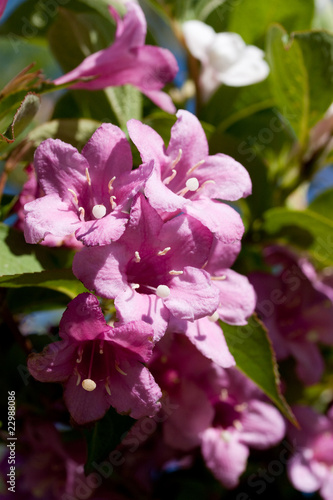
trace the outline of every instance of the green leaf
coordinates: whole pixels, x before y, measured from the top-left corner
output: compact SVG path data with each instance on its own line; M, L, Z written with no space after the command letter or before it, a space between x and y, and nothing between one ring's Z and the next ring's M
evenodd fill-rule
M288 419L294 423L296 422L292 412L281 392L279 375L275 355L264 325L254 315L248 320L248 324L244 326L232 326L221 322L222 329L229 349L235 359L237 367L247 376L260 387L263 391L277 406Z
M0 286L3 287L13 288L30 287L39 287L46 288L60 292L68 296L72 299L76 297L79 294L87 291L80 281L74 276L71 269L56 269L52 270L44 270L46 271L27 273L7 276L5 275L0 277Z
M267 44L268 59L271 67L270 80L275 101L281 112L290 123L294 130L302 146L306 144L310 128L321 119L331 103L333 90L333 35L325 32L314 32L296 33L289 39L284 29L279 26L273 26L268 33Z
M266 0L242 0L233 3L233 7L230 13L230 19L228 25L228 31L238 33L242 36L246 43L262 46L267 30L272 23L279 23L288 31L305 30L311 28L311 24L314 12L314 0L308 0L304 3L304 0L275 0L273 3Z
M302 211L288 209L283 207L271 209L264 214L264 223L263 227L267 234L279 237L286 242L290 243L300 248L306 249L320 267L333 266L333 220L321 214L309 209Z
M269 2L266 0L219 0L208 2L205 0L200 0L197 4L196 10L197 18L211 25L218 32L224 31L237 32L242 36L246 43L263 47L265 35L270 24L275 23L280 23L289 31L310 29L314 11L314 0L309 0L305 2L302 0L277 0L273 2Z
M39 108L40 104L40 97L33 93L28 93L23 100L20 106L16 112L10 125L4 134L0 134L0 141L1 139L6 143L4 144L14 142L16 137L22 132L23 132L30 123L36 114Z
M333 220L333 189L329 189L322 193L313 201L311 203L308 208L312 211L323 216L328 219Z
M104 417L94 425L93 429L84 431L87 442L88 450L88 457L85 466L85 470L86 474L96 471L94 464L99 464L108 457L108 454L114 450L124 436L136 421L132 418L126 415L120 415L111 407Z
M50 248L40 245L31 245L26 243L22 232L0 223L0 277L6 277L28 273L38 273L46 269L54 269L68 267L72 264L73 251L63 248Z
M141 120L142 116L142 97L139 90L131 85L124 85L126 86L114 87L110 87L105 90L105 92L108 98L112 108L122 129L126 131L127 129L126 125L128 120L133 118Z
M112 43L115 29L110 14L108 21L104 20L96 13L79 13L63 8L59 11L57 18L48 32L48 38L50 46L57 60L66 73L80 64L82 60L91 54L107 47Z

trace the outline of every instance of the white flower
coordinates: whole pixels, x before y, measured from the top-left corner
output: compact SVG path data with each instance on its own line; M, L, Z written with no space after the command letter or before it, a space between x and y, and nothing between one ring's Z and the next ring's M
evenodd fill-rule
M200 61L202 65L202 69L200 77L200 84L204 100L207 100L218 87L222 84L234 87L239 87L248 85L262 81L269 75L269 67L264 58L264 52L255 46L247 45L239 34L227 32L223 33L216 33L212 27L200 21L193 20L183 23L183 32L187 46L192 55Z

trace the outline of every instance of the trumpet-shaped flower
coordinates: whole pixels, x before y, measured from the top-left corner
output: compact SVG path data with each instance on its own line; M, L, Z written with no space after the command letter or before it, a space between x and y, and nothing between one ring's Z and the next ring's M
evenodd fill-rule
M129 413L133 418L153 415L160 407L161 392L145 364L152 354L153 342L153 332L151 326L141 321L131 322L115 328L107 325L96 297L87 292L76 297L69 305L62 318L59 331L62 340L47 346L41 354L31 354L28 360L29 371L38 380L44 382L63 382L65 387L64 400L73 419L79 424L83 424L100 419L111 405L119 412Z
M131 84L136 87L159 107L168 112L175 113L175 108L170 97L165 93L161 91L165 84L173 80L178 70L178 65L172 53L166 49L148 45L144 45L147 28L145 17L139 5L133 2L126 2L127 12L122 20L114 7L109 7L110 13L117 23L117 28L114 43L109 47L90 55L77 67L68 73L53 82L57 85L69 83L75 80L82 80L73 84L71 88L94 90L101 89L111 86L117 86Z
M47 139L36 149L34 164L40 186L46 195L25 204L25 238L28 243L37 243L48 235L58 238L63 238L75 232L75 237L86 245L103 245L119 238L124 231L129 216L125 212L129 208L133 197L143 184L150 172L149 166L144 166L132 172L132 157L129 144L123 132L116 126L109 124L103 124L96 131L80 153L72 146L59 140Z
M213 232L219 237L223 239L223 233L229 225L230 230L238 240L242 235L243 229L238 215L230 206L214 201L215 199L234 201L251 193L251 181L248 173L244 167L232 158L226 155L220 154L209 156L207 139L204 131L198 119L191 113L181 109L177 114L177 120L171 130L171 138L167 149L158 133L148 126L138 121L133 119L128 122L128 128L130 136L140 152L143 162L154 160L154 167L153 172L146 184L144 192L152 206L159 212L164 220L181 210L199 219ZM239 230L236 235L231 228L237 225Z
M332 294L332 289L320 283L319 277L310 263L306 260L301 258L286 248L273 246L265 249L266 262L274 268L272 274L261 272L252 273L249 277L254 287L258 297L257 310L268 329L278 360L283 360L290 356L294 357L296 361L296 372L298 376L305 384L310 385L319 381L323 372L324 366L318 343L333 345L333 308L332 297L327 291L328 288Z
M295 448L294 452L288 463L288 475L293 485L296 489L306 493L312 493L319 490L321 495L324 500L330 500L332 496L333 482L333 409L331 408L326 416L318 413L308 407L297 406L293 409L300 426L299 430L293 427L289 431L289 436Z
M224 33L216 33L212 27L198 20L192 20L183 23L183 31L186 43L189 50L192 55L201 62L202 68L200 79L200 84L204 98L206 101L221 84L225 84L232 87L241 87L262 81L269 75L269 67L264 58L264 52L255 46L250 45L246 45L244 41L239 34L226 32Z
M101 297L114 298L120 315L125 321L133 319L133 315L143 320L154 321L155 334L160 337L165 331L170 314L180 319L193 320L213 313L217 309L219 298L218 288L214 287L207 272L201 268L207 259L213 239L211 232L195 218L182 214L165 223L147 201L144 196L140 193L132 207L129 223L123 236L118 241L109 246L85 248L74 257L73 272L85 285L88 289L95 290ZM232 233L227 236L233 238Z
M160 358L154 356L150 363L150 368L162 389L167 392L173 404L178 403L179 407L164 424L164 438L167 445L187 452L197 446L201 446L201 450L207 466L217 478L228 488L234 488L238 483L239 477L245 470L249 453L249 448L264 449L276 444L283 438L285 431L284 419L274 407L264 401L264 396L254 383L234 368L223 369L200 354L183 335L167 335L156 345L156 350L160 352Z

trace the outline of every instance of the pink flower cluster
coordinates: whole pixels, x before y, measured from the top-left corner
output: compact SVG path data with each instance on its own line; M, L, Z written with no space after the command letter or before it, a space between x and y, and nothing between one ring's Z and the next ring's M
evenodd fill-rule
M31 354L28 363L30 372L40 381L59 381L65 385L64 399L74 421L83 424L100 419L111 405L119 412L129 414L135 418L154 415L160 408L164 384L153 361L161 350L160 341L166 343L173 333L186 347L188 362L196 366L196 356L211 371L211 364L218 372L217 379L201 387L185 373L179 372L185 388L190 383L191 390L184 389L179 401L182 407L177 419L204 398L201 410L204 422L194 423L187 447L201 444L209 466L214 470L208 449L212 435L224 429L233 441L222 440L219 447L234 447L243 453L229 480L215 473L228 486L234 485L245 466L249 446L263 447L258 440L242 436L249 433L245 408L249 407L265 421L265 410L280 422L277 434L268 432L264 447L283 435L281 417L257 395L241 398L232 387L239 374L228 370L235 362L227 347L218 319L237 325L244 325L255 307L255 294L247 279L230 269L240 249L243 226L240 216L234 209L219 200L233 201L250 193L251 183L246 170L232 158L221 154L209 156L206 137L197 118L187 111L179 111L167 149L158 133L134 119L128 123L130 137L140 151L143 163L133 171L130 145L122 131L114 125L104 124L93 135L81 152L59 140L48 139L37 148L34 164L39 184L44 195L25 204L25 237L28 242L36 243L46 237L67 238L74 234L83 247L74 257L73 271L86 287L103 299L114 299L117 321L112 325L106 323L98 298L90 293L81 294L70 303L60 323L60 341L49 345L41 354ZM223 405L228 423L216 423L215 412L220 416ZM176 354L162 367L168 371L177 359ZM180 428L175 419L170 419L166 428ZM243 376L240 385L250 383Z

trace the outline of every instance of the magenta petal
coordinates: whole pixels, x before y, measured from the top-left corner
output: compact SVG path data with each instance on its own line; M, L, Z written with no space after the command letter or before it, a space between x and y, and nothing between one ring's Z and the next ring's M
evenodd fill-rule
M104 415L110 406L110 397L107 393L104 385L102 382L98 382L95 389L90 392L87 391L82 388L81 384L77 384L77 377L74 373L69 379L66 385L64 393L64 400L69 411L72 417L77 424L81 425L101 419Z
M111 6L108 7L111 15L115 20L117 24L116 39L117 46L127 50L133 47L139 46L144 44L147 30L146 21L143 11L135 2L127 1L125 3L127 11L123 19L121 19L117 11Z
M73 345L66 341L61 341L52 343L45 347L41 353L33 353L28 356L28 369L34 378L42 382L63 382L73 373L73 361L75 361L77 346Z
M170 96L165 92L158 90L145 90L147 89L141 87L140 89L142 93L146 95L154 104L166 112L170 114L174 114L176 112L176 108Z
M256 303L256 296L253 288L246 277L241 275L230 269L226 269L223 273L226 279L214 281L215 286L219 288L220 294L220 304L218 309L218 313L221 320L229 324L238 325L247 325L247 319L253 314Z
M126 224L128 220L128 216L120 211L114 211L101 219L82 222L75 233L76 238L81 241L87 246L103 245L107 245L114 241L118 240L121 237L125 230Z
M160 175L156 167L153 172L151 176L147 181L145 189L145 194L149 201L152 207L163 212L165 211L171 213L178 211L184 207L187 202L186 199L176 194L165 185L161 180Z
M302 452L292 456L288 464L288 475L293 486L297 489L303 492L308 493L314 492L320 488L322 483L322 477L318 476L312 469L309 462L305 458Z
M58 139L47 139L36 149L34 163L39 183L46 194L56 194L63 200L68 200L72 202L73 195L67 190L70 188L77 194L82 192L83 186L87 186L87 181L85 172L89 165L85 158L72 146Z
M71 207L68 203L62 202L58 196L54 194L45 196L25 204L24 211L25 211L24 234L25 238L28 243L37 243L44 239L49 234L56 237L62 238L72 234L78 227L81 223L76 212Z
M59 327L60 336L64 339L70 339L78 341L92 340L98 337L102 334L109 331L110 327L106 323L104 316L100 307L98 299L94 295L87 293L82 293L72 300L69 304L61 319Z
M162 300L155 295L150 295L140 294L129 288L125 293L119 295L115 300L115 304L118 314L122 321L126 322L139 320L143 321L152 326L154 333L154 340L157 341L163 336L167 328L169 317L170 315Z
M198 180L201 186L205 181L212 180L215 182L206 183L198 195L223 200L234 201L251 194L252 189L252 185L250 177L246 169L238 162L229 156L220 153L213 156L208 156L203 165L196 169L193 174Z
M253 400L248 403L247 408L242 415L242 421L243 428L239 438L241 442L251 447L259 449L264 449L276 445L285 436L285 423L283 418L279 411L271 405L258 400Z
M184 210L187 214L191 215L197 219L213 233L215 237L224 243L231 243L242 238L244 232L244 228L242 220L239 214L231 207L225 204L208 199L200 199L187 204L184 206Z
M89 171L95 196L101 202L109 200L110 196L108 185L113 176L118 181L121 175L131 171L132 165L132 156L130 146L125 135L120 128L109 123L105 123L97 129L82 150L82 154L86 159L89 165ZM96 187L100 188L97 191Z
M223 332L219 325L215 322L210 321L208 318L203 318L192 323L188 322L187 326L186 335L196 347L206 358L210 359L219 366L224 368L228 368L235 365L235 361L229 350L223 334Z
M107 298L114 298L119 294L124 292L129 288L127 282L119 268L125 264L126 260L122 260L124 256L124 249L119 247L115 246L108 245L99 247L95 246L94 247L84 248L79 252L75 254L73 261L73 271L76 277L90 290L96 290L100 296Z
M139 363L129 366L125 363L121 363L121 368L125 374L115 372L112 376L110 381L111 391L110 401L112 406L119 412L129 414L134 418L140 418L144 416L152 416L160 409L160 399L162 395L161 391L148 369Z
M109 328L109 339L114 341L117 345L117 348L120 347L127 350L128 353L135 354L135 358L143 363L148 362L152 354L153 344L153 331L152 327L143 321L131 321L123 325L116 326L116 328Z
M176 317L180 319L186 319L192 321L207 315L212 315L217 308L219 301L219 296L218 289L212 285L209 274L202 270L189 267L185 267L182 275L174 277L171 281L169 285L171 292L169 296L164 301L170 312Z
M183 174L200 161L205 159L208 155L208 145L205 133L197 117L193 114L184 110L179 110L177 113L177 120L171 130L171 138L167 150L167 154L171 161L176 159L181 149L182 155L177 167L177 169Z
M232 266L234 263L241 249L241 243L239 240L229 243L223 243L222 241L215 239L211 248L210 254L205 270L214 276L219 276L223 275L224 270Z
M245 471L249 452L248 447L238 441L236 434L228 431L224 431L228 433L224 438L221 429L208 428L202 435L202 453L207 466L218 480L227 488L232 489L238 485L240 475Z
M127 123L128 132L131 139L139 150L142 161L147 162L154 160L158 166L162 163L170 161L166 155L164 142L160 135L153 129L150 126L146 125L135 119L130 119Z

